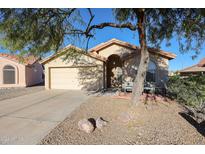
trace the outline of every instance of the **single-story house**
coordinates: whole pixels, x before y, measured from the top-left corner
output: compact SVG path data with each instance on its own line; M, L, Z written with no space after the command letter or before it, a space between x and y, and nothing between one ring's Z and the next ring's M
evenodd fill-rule
M23 87L35 85L43 82L43 68L41 64L39 63L39 59L34 57L35 56L21 57L21 58L18 56L13 54L1 53L0 54L0 88L11 87Z
M113 88L119 86L118 83L123 84L124 81L129 80L134 80L139 65L140 55L140 51L139 47L130 44L116 39L112 39L104 43L98 45L91 49L86 53L81 49L77 47L70 45L61 50L55 54L43 60L42 63L45 68L45 89L71 89L75 90L79 89L90 90L95 91L109 88ZM171 53L160 50L149 48L150 55L151 59L150 60L149 67L147 75L147 81L153 82L157 85L161 85L162 81L166 81L168 76L168 66L169 60L173 59L177 56ZM76 54L81 56L71 56ZM71 58L76 57L78 58Z
M184 76L198 74L205 74L205 58L203 58L198 64L185 68L179 71L180 75Z

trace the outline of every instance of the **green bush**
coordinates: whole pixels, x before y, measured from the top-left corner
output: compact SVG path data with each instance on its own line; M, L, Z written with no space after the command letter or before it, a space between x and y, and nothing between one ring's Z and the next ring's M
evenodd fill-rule
M195 107L199 107L204 104L205 100L205 76L203 75L191 75L187 77L182 77L178 75L174 75L176 76L170 77L170 78L167 85L168 90L167 93L170 98L175 99L180 103L190 106Z

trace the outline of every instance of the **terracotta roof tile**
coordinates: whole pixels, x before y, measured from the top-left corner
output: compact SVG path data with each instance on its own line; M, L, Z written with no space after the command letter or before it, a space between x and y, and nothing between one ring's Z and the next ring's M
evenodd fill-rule
M0 57L2 57L15 61L19 63L21 63L25 65L31 65L37 61L39 59L33 56L23 57L22 56L22 60L18 55L13 54L1 53L0 52Z
M40 61L41 64L45 64L49 61L53 59L59 55L65 52L67 52L65 51L71 48L73 48L77 50L75 51L81 52L83 54L96 59L102 61L104 61L105 63L106 60L107 59L97 54L93 53L84 53L86 52L82 49L78 47L71 45L69 45L64 48L58 51L54 54Z
M90 52L94 52L98 53L101 50L111 45L115 44L125 47L130 48L135 50L136 49L140 49L139 47L126 42L122 41L119 40L114 38L115 39L112 39L106 42L100 44L94 47L89 50ZM152 48L148 48L149 52L153 53L154 54L158 54L166 58L170 59L174 59L176 56L175 54L161 50L159 50Z
M205 58L203 58L197 65L200 67L204 66L205 64Z
M203 58L198 64L188 67L178 72L180 72L180 73L195 72L205 72L205 58Z
M178 72L183 73L187 73L190 72L188 73L197 72L205 72L205 67L200 67L197 65L195 65L184 69Z

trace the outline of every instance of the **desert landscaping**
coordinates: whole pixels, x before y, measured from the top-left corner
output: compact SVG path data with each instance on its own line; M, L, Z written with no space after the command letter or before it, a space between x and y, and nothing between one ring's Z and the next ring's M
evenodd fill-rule
M176 7L163 9L159 7L137 8L130 7L122 8L82 8L61 8L38 8L34 7L24 8L0 8L0 25L1 38L0 67L0 144L65 145L201 145L205 144L205 41L205 9Z
M108 96L95 96L90 98L89 98L87 102L83 104L73 112L61 123L46 136L39 144L109 144L205 144L205 140L203 132L204 130L200 131L190 123L190 121L185 119L185 109L180 105L174 101L173 101L159 97L144 97L141 103L136 107L131 107L128 99L119 98ZM79 129L78 122L83 119L89 119L94 125L94 129L91 133L87 133ZM100 129L96 128L95 124L95 120L100 117L106 121L106 125ZM145 98L147 99L145 102Z

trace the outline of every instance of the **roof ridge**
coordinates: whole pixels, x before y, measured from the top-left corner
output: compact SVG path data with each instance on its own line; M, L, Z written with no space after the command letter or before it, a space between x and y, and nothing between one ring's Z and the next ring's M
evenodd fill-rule
M115 38L111 39L96 46L88 50L91 52L96 52L101 50L105 48L113 43L115 43L119 45L134 49L139 49L139 46L137 46L127 42L126 42ZM154 53L158 54L159 54L168 58L169 59L173 59L177 56L173 53L169 52L159 49L160 52L157 53L157 52ZM154 51L150 51L151 50L157 50L156 48L148 47L149 51L152 52L153 53L155 52Z
M6 58L10 60L12 60L16 62L20 63L20 60L21 58L19 55L11 53L0 53L0 57L2 57ZM23 59L22 64L27 65L31 65L37 61L38 59L38 58L32 55L29 55L25 57L22 57Z
M205 64L205 58L204 58L202 59L201 59L197 65L200 67L204 66Z
M186 70L194 67L198 65L196 64L191 66L190 66L183 69L178 72L181 72L186 71Z
M97 54L93 53L92 54L88 52L89 53L83 52L86 50L82 50L84 49L78 47L71 44L69 44L69 45L63 48L52 55L45 58L40 61L41 64L44 64L51 59L54 58L65 51L70 48L74 48L82 52L84 53L82 54L86 54L86 55L99 60L101 61L105 61L106 59L103 57Z

